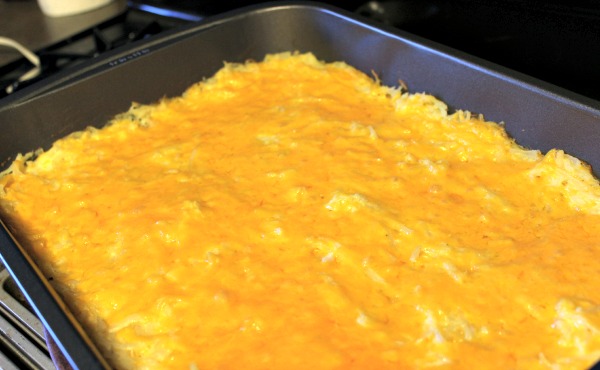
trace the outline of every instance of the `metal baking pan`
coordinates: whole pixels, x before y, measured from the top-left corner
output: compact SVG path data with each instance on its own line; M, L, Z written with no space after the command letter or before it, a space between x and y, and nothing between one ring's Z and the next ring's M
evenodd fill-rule
M600 103L398 30L373 23L350 13L317 3L277 2L230 12L172 32L131 45L51 78L0 101L0 170L5 169L16 154L49 147L53 141L73 131L82 129L89 125L101 126L116 114L127 110L132 102L151 103L163 97L179 95L191 84L215 73L226 62L242 62L249 59L261 60L267 53L286 51L313 52L318 58L327 61L344 61L368 73L375 72L385 85L398 85L400 79L411 92L428 92L443 100L451 107L483 114L488 119L504 123L507 130L521 145L545 151L554 148L560 148L590 164L597 176L600 172ZM0 253L3 261L43 322L52 338L74 368L97 369L109 367L57 294L53 291L35 264L3 226L0 230Z

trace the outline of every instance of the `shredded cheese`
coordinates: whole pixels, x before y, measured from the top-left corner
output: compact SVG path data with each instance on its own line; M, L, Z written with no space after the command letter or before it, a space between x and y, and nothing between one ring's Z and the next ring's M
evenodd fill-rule
M412 368L469 369L584 369L600 357L600 298L598 262L600 247L600 186L585 164L557 150L545 154L520 147L508 137L501 126L465 111L448 114L445 104L431 96L386 87L344 63L322 63L310 54L285 53L267 56L264 61L225 65L215 76L191 87L181 96L149 105L135 105L104 128L81 131L57 141L49 151L20 157L0 178L0 210L17 237L24 243L112 363L119 369L187 368L192 369L389 369Z

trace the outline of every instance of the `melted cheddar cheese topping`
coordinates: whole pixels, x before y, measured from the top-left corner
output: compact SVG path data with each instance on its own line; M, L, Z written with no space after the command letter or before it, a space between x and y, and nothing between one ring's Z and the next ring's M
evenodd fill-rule
M600 186L586 165L556 149L543 154L517 146L499 125L464 111L448 114L445 104L426 94L410 94L384 86L344 63L322 63L309 53L268 55L264 61L225 65L215 76L191 87L181 96L150 105L136 105L101 129L90 128L57 141L52 148L34 158L20 156L0 180L0 203L4 217L62 294L111 362L119 369L241 369L584 369L600 358Z

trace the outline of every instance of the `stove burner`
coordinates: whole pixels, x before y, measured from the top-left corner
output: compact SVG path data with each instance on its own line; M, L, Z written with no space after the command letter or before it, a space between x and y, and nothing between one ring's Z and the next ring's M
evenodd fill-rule
M31 62L25 58L19 59L0 68L0 98L41 80L60 70L93 58L105 52L127 44L159 33L185 23L185 21L178 19L158 16L154 14L146 14L142 11L135 9L128 9L121 14L111 19L81 32L55 44L37 51L35 55L39 61L39 71L29 76L32 66Z
M0 275L0 369L34 369L46 370L56 369L50 357L44 337L44 331L42 323L34 314L6 270L1 270Z

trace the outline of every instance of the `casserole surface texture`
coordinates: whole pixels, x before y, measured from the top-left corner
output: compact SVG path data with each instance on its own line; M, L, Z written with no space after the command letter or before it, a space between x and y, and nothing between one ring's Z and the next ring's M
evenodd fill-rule
M517 146L499 125L464 111L448 114L445 104L426 94L408 94L387 86L341 62L324 64L310 54L285 53L267 56L264 62L228 64L213 77L191 87L181 96L150 105L136 105L102 129L90 128L57 141L49 151L19 157L0 180L0 203L3 216L107 357L118 368L291 368L305 369L464 368L579 369L591 366L600 355L600 299L597 256L600 245L600 186L585 164L557 149L543 154Z

